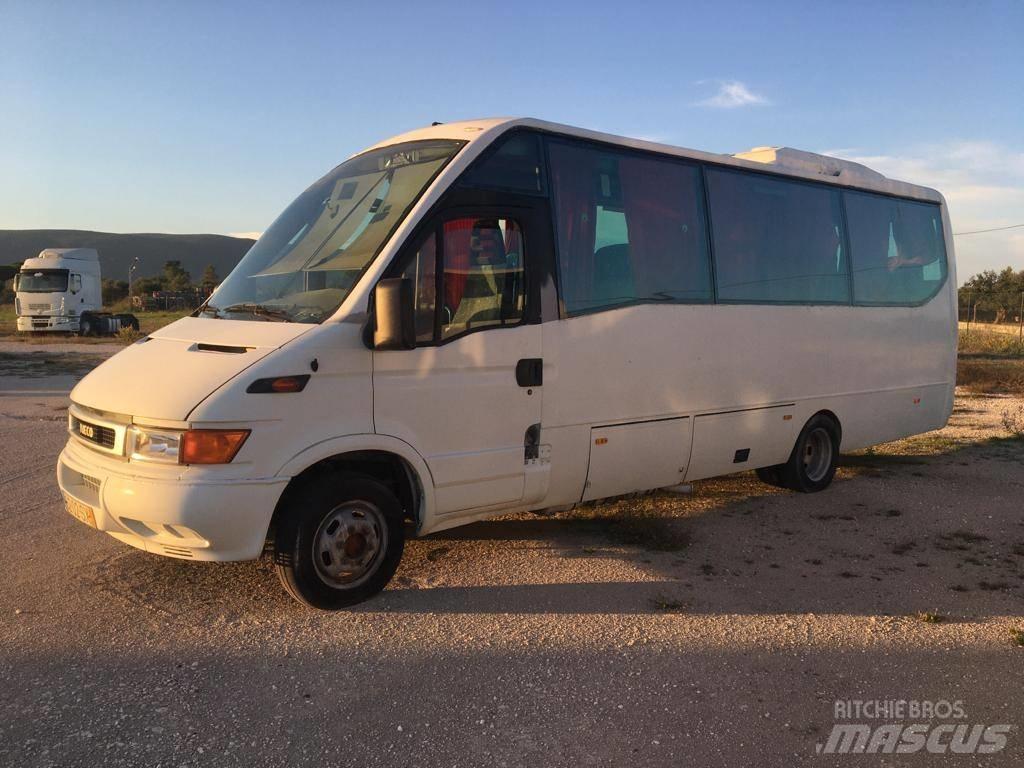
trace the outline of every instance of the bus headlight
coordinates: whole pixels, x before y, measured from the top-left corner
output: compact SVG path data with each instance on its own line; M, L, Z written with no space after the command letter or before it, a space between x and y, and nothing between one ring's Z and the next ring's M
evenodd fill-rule
M248 429L199 429L180 431L154 429L132 426L127 432L128 456L134 460L181 464L223 464L230 463L250 434Z
M182 432L178 431L159 430L132 426L127 430L128 453L130 458L134 460L170 463L179 463L179 457Z

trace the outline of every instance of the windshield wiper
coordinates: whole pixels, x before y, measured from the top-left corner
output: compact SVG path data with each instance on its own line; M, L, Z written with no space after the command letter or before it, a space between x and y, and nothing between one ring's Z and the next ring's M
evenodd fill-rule
M223 313L249 313L255 316L267 318L269 320L287 322L291 321L291 316L286 310L272 307L256 303L238 303L222 308L216 311Z

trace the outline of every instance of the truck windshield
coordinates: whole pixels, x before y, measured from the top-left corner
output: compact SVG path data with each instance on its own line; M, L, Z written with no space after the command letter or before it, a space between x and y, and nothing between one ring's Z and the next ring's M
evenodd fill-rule
M68 270L40 270L22 271L18 273L16 281L16 292L34 293L65 292L68 286Z
M214 293L200 312L206 316L273 321L318 323L332 315L428 185L465 142L436 140L409 142L372 150L350 159L312 185L279 216Z

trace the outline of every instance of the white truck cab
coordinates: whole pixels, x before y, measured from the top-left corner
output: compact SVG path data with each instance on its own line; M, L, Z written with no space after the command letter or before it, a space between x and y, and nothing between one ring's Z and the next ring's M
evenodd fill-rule
M36 258L26 259L15 279L17 326L18 331L43 331L78 332L82 313L99 312L102 306L99 257L96 250L87 248L45 249Z
M501 513L567 506L753 468L767 482L804 492L823 490L832 479L838 452L940 427L951 412L955 376L956 300L948 216L940 194L836 162L787 164L785 152L746 159L680 149L529 119L488 119L433 126L384 141L341 164L307 189L273 223L201 309L130 346L95 369L71 392L68 439L56 472L69 512L87 524L149 553L191 560L252 560L269 547L286 590L310 606L332 609L360 602L383 588L398 567L407 530L419 536Z
M15 278L17 330L27 332L53 332L76 333L85 336L116 333L122 326L139 330L138 320L132 314L114 314L103 311L100 263L97 251L90 248L45 249L37 257L25 260Z

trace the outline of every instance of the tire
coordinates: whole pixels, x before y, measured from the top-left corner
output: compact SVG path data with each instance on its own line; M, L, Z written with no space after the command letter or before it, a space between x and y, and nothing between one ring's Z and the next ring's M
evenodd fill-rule
M838 425L830 416L819 413L812 417L803 428L798 438L788 461L784 464L769 469L776 469L782 486L798 492L811 493L822 491L830 485L835 473L840 441L840 433Z
M313 476L289 492L283 503L274 539L274 559L278 576L285 589L297 600L311 607L326 610L337 610L363 602L383 589L396 571L404 550L404 525L402 507L393 493L377 480L363 475L321 473Z
M91 336L96 335L96 322L90 315L84 315L80 317L79 326L79 336Z
M115 318L118 322L121 329L130 328L135 331L139 331L139 322L133 315L127 314L120 314L115 316Z

